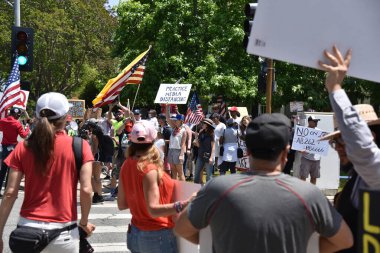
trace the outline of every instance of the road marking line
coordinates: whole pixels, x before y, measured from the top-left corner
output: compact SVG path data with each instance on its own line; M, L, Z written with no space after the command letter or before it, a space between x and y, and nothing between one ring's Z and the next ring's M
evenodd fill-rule
M102 219L131 219L132 217L133 216L129 213L120 213L116 214L108 213L90 213L89 218L87 218L91 220ZM81 214L78 214L78 219L82 218L81 217Z
M101 226L97 225L95 231L93 232L94 234L105 233L119 233L123 232L126 233L127 231L127 226Z
M91 245L94 249L94 252L129 252L127 253L131 252L127 249L126 242L121 242L123 243L91 243Z

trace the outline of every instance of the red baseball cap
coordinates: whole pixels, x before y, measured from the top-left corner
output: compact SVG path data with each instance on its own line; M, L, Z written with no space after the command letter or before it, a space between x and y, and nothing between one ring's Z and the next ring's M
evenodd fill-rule
M238 108L235 106L233 106L228 110L233 111L238 111Z

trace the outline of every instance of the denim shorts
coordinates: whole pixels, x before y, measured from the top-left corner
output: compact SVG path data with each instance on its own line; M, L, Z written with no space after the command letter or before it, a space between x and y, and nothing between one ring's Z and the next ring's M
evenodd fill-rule
M174 234L172 229L164 229L153 231L143 231L132 225L128 225L130 226L127 233L127 246L129 250L133 253L178 253L176 238Z

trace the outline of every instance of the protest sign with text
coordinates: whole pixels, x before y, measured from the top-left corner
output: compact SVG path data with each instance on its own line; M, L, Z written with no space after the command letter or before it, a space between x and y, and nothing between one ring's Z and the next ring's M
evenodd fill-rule
M161 84L157 93L154 103L166 104L186 104L191 88L192 84Z
M318 60L323 60L323 50L330 50L335 43L343 55L349 49L353 49L353 55L347 75L376 82L380 82L380 52L378 44L380 40L380 30L378 26L380 22L380 1L376 0L359 1L355 0L336 1L326 0L289 0L285 1L273 0L259 1L252 28L247 49L248 53L319 69Z
M295 128L292 145L292 149L295 150L301 151L305 151L309 153L319 154L327 157L329 145L327 140L325 141L320 141L320 137L321 138L328 133L327 132L320 130L312 128L305 127L297 125Z
M85 114L85 100L73 99L69 99L69 103L70 103L74 106L70 107L68 114L70 114L71 115L73 119L83 119Z

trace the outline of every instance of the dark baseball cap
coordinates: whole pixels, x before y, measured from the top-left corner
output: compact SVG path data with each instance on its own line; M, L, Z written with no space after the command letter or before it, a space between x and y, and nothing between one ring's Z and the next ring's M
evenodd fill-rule
M135 109L133 112L134 115L140 115L141 114L139 109Z
M290 132L291 124L289 118L282 114L278 113L271 114L263 114L257 117L252 121L249 124L246 131L246 144L248 149L251 153L253 157L256 157L260 159L268 159L274 155L279 154L289 144L290 136Z

